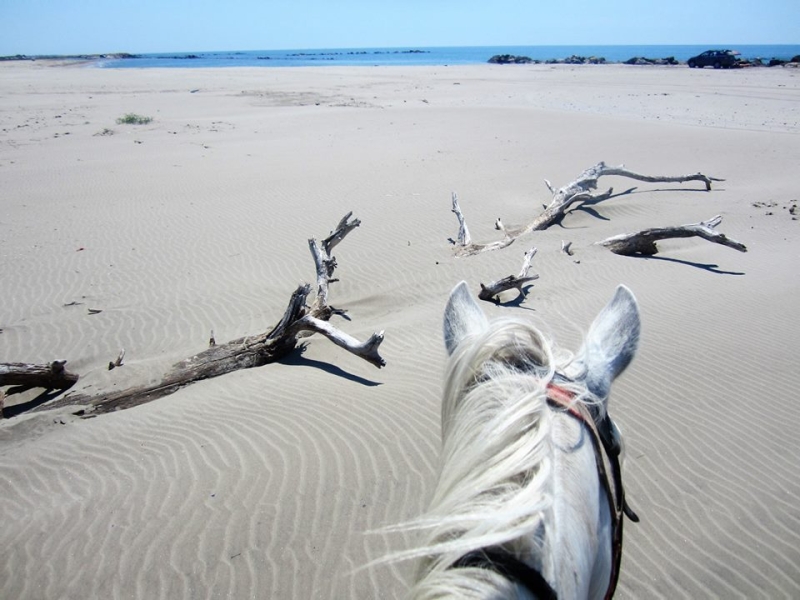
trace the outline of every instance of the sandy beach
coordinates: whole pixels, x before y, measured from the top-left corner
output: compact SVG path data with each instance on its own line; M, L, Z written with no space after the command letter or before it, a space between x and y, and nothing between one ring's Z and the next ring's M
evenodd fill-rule
M356 67L109 70L38 60L0 64L0 362L46 363L61 358L81 378L72 391L96 394L156 380L175 363L205 349L211 330L219 343L268 330L279 320L295 287L316 277L307 239L325 237L349 210L362 222L334 251L339 266L329 301L349 315L331 322L360 341L385 330L380 370L317 335L281 362L200 382L165 398L110 414L81 419L74 408L16 414L42 390L8 395L0 435L0 598L81 598L402 598L410 565L361 566L414 543L414 536L381 531L423 512L435 481L440 439L440 396L445 355L441 334L442 311L450 289L463 278L477 294L481 284L518 272L526 249L538 248L531 271L540 276L521 303L511 291L500 305L482 303L488 315L528 314L564 348L576 351L586 327L620 282L637 295L644 323L639 355L612 390L610 410L626 435L626 495L642 522L627 524L618 598L800 598L800 448L797 356L800 351L800 247L797 178L800 161L800 68L701 70L683 67L571 66ZM512 227L532 220L552 198L544 179L560 188L600 161L649 175L703 174L721 179L709 193L701 183L653 184L616 177L601 178L601 186L628 193L570 213L559 226L528 234L502 250L458 258L449 240L459 231L450 196L456 191L474 241L496 241L495 218ZM667 240L654 258L620 257L595 243L616 234L707 220L722 215L718 230L748 246L746 254L697 238ZM129 112L153 118L147 125L117 124ZM106 367L125 348L123 367ZM574 257L561 252L562 241L572 242Z

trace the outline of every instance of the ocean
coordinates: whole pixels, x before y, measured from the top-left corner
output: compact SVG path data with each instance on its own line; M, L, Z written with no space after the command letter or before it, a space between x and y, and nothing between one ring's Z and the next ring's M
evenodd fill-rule
M383 66L387 65L422 66L464 65L486 63L492 56L502 54L521 55L537 60L561 60L573 55L601 57L608 62L623 62L633 57L662 58L672 57L681 62L708 49L731 49L740 52L743 59L761 59L767 62L773 58L788 60L800 54L800 45L733 45L642 45L590 46L586 45L542 46L364 48L199 52L180 52L139 54L132 58L100 60L95 65L104 68L202 67L281 67L316 66Z

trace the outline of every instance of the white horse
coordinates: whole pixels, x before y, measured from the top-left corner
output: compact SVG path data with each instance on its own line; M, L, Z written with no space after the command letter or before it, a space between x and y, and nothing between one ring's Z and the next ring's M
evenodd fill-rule
M622 285L592 324L582 348L574 358L560 362L547 340L534 326L520 319L507 318L489 322L463 282L452 291L444 315L444 337L449 357L442 408L442 454L439 480L428 513L414 524L428 533L424 546L403 554L421 558L411 595L416 598L607 598L613 595L619 573L622 539L622 514L638 520L626 506L620 476L621 435L606 411L611 381L627 367L637 348L640 326L637 304L631 292Z

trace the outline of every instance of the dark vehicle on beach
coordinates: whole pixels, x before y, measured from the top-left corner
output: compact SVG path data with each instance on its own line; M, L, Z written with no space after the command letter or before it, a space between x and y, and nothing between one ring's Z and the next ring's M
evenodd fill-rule
M729 68L738 66L738 52L730 50L709 50L689 59L687 63L690 68L712 66L716 69L723 68Z

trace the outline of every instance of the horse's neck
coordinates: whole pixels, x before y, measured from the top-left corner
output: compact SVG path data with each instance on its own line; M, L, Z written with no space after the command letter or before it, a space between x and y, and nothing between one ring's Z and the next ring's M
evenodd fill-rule
M545 555L550 558L543 566L545 578L556 583L559 598L604 598L611 573L611 518L605 493L598 479L594 448L586 427L566 412L555 413L552 423L553 457L553 495L552 516L545 540Z

